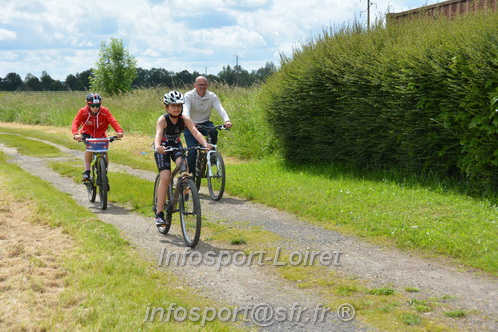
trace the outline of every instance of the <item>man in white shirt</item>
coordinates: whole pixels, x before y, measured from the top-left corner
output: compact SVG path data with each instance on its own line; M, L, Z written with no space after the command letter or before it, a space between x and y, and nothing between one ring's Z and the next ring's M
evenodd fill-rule
M214 108L223 120L226 128L231 128L232 124L227 113L221 104L217 95L212 92L207 90L208 82L204 76L200 76L196 78L194 85L194 89L185 94L185 102L182 113L191 118L194 123L208 127L214 127L214 123L210 121L211 110ZM194 146L198 143L196 139L186 127L184 134L185 140L188 147ZM189 172L194 173L195 169L196 152L194 149L188 156L188 160ZM216 145L218 133L217 130L211 130L211 143ZM207 129L199 130L203 135L207 136Z

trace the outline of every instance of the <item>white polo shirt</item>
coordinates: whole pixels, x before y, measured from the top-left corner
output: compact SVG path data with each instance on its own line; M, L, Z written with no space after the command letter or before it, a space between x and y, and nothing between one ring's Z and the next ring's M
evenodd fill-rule
M214 108L218 113L224 122L229 121L229 117L227 113L221 104L216 94L206 90L206 93L204 97L199 96L195 88L193 90L189 91L185 94L185 103L183 109L183 114L184 114L191 118L193 122L197 124L205 122L209 120L211 113L211 109Z

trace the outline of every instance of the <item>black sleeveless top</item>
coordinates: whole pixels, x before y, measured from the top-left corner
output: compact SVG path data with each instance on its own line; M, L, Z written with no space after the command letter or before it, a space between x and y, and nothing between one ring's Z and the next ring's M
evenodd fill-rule
M166 118L167 125L163 132L162 143L162 145L166 145L179 143L181 134L184 130L185 128L185 124L183 119L180 115L176 124L172 122L168 113L164 114L165 120Z

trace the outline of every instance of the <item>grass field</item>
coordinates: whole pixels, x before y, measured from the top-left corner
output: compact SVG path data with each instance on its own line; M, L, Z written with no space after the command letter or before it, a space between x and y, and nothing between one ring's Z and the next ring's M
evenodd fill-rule
M159 271L136 255L127 242L120 237L117 229L98 220L93 214L78 206L66 195L54 190L49 184L23 172L15 166L1 160L0 177L3 188L15 188L6 197L32 206L35 210L33 223L45 222L51 226L60 228L74 240L74 247L64 254L62 262L67 274L64 280L65 288L58 302L44 308L46 318L36 326L50 329L56 327L66 329L103 329L114 330L132 327L141 330L159 330L166 328L185 330L200 330L198 323L184 322L180 325L164 321L148 322L144 321L147 310L173 303L186 308L217 305L184 289L175 276L166 271ZM423 330L448 331L441 319L426 318L422 315L428 312L437 317L444 311L461 317L472 313L462 309L458 312L450 309L443 298L420 299L416 294L418 289L396 290L390 287L370 288L356 280L344 279L319 267L286 266L277 270L281 275L302 287L328 293L330 307L335 307L344 302L352 303L359 313L357 318L386 330L397 330L401 324L407 330ZM249 187L237 177L247 173L245 166L262 173L252 179L268 182L272 174L283 182L269 183L268 188L283 188L286 193L297 186L291 178L304 178L309 185L299 186L301 204L295 203L284 206L287 210L322 202L315 197L303 198L316 192L311 189L317 187L323 194L328 192L320 183L320 177L286 168L278 161L253 163L235 163L230 166L230 179L237 184L234 188ZM280 239L257 228L243 230L220 222L204 224L203 231L206 241L228 245L243 245L244 250L265 248L269 253L274 249L272 243ZM112 190L112 200L136 213L150 216L150 195L152 182L121 173L110 173L110 179L114 189L133 186L134 190ZM52 127L12 126L4 124L0 126L0 143L16 147L28 155L51 157L56 156L45 143L32 144L32 139L11 139L21 132L35 136L57 137L60 143L76 144L69 139L65 143L58 134L60 129ZM81 162L76 159L72 162L52 161L51 166L59 173L79 181ZM321 211L314 205L317 214L309 220L327 227L338 227L335 223L326 221L327 209ZM246 196L280 196L282 200L293 200L297 196L282 196L278 190L265 194L265 190L253 190ZM226 325L216 320L204 328L208 331L239 330L239 327ZM129 154L127 146L115 144L113 151L116 157L122 154ZM350 192L358 179L341 179L342 188L347 185ZM346 227L347 232L355 233L355 227ZM379 188L375 183L367 183L370 188ZM278 206L279 198L268 203ZM329 182L324 185L338 185L340 182ZM32 286L39 293L43 288ZM48 151L45 156L39 151ZM388 183L388 190L394 186ZM2 134L8 131L12 134Z
M312 222L344 232L361 236L378 243L390 243L401 248L416 249L426 255L438 255L454 259L459 263L496 274L498 270L498 207L486 200L470 197L459 192L458 188L437 179L404 178L402 174L390 173L378 173L358 174L332 166L315 168L290 166L276 156L260 160L227 162L227 191L231 194L250 199L294 213ZM112 145L111 161L140 169L155 170L155 164L150 149L150 136L134 134ZM72 148L84 149L83 145L72 140L71 135L64 134L67 129L55 127L42 127L38 130L31 130L21 125L0 125L0 131L17 133L51 140ZM141 202L132 203L140 209Z

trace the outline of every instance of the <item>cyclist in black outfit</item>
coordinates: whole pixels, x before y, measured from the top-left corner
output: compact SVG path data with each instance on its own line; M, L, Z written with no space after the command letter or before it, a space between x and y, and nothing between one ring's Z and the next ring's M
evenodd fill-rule
M166 224L163 211L166 199L167 189L170 181L171 171L171 160L178 164L180 161L181 152L178 151L173 153L165 152L168 147L182 147L180 136L187 127L201 145L210 149L213 145L207 144L206 140L202 134L197 130L193 122L189 117L182 115L184 101L184 97L179 91L172 91L165 94L163 99L167 113L159 117L156 124L156 133L154 141L155 153L154 155L158 169L161 178L158 192L157 211L155 218L156 226L162 226Z

